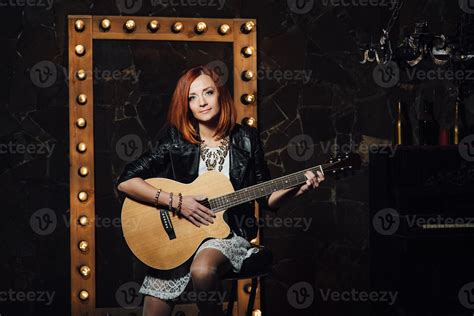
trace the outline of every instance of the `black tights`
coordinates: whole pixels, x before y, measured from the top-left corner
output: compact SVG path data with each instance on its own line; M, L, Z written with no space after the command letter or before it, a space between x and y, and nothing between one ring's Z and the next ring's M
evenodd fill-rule
M217 291L219 286L222 275L231 269L231 264L227 258L218 250L209 248L203 250L195 256L191 265L191 276L193 284L193 290L198 294L202 292ZM143 312L143 316L168 316L172 314L173 304L152 296L145 296ZM197 303L201 316L222 316L222 305L218 305L219 301L202 301L198 300ZM204 297L210 297L208 294ZM212 297L216 297L214 294Z

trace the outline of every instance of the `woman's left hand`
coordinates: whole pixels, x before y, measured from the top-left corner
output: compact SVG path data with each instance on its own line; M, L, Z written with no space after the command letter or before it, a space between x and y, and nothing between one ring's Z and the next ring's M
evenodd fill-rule
M325 179L324 175L322 172L318 171L317 170L316 175L311 171L306 171L304 175L305 175L307 179L305 183L299 189L295 196L298 196L305 193L306 192L317 187L319 187L320 182L324 181Z

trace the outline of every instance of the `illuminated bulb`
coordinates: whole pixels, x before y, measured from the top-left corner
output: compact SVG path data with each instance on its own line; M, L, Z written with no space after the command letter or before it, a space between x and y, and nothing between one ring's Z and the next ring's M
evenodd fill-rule
M201 34L207 31L207 26L205 22L200 22L196 25L195 30L195 32L199 34Z
M79 293L79 298L83 301L87 300L89 297L89 293L85 290L81 290Z
M80 142L77 146L77 151L82 153L86 151L87 149L86 144L81 142L81 144Z
M160 25L158 21L157 20L153 20L149 22L147 27L149 31L153 33L158 31L160 27Z
M85 28L85 24L83 20L76 20L74 24L75 28L76 31L78 32L82 32Z
M247 104L245 105L251 104L255 102L255 95L253 94L244 94L241 99L242 101L242 103Z
M75 46L75 51L76 55L81 56L85 54L85 47L83 45L79 44Z
M87 201L88 197L88 196L87 192L83 191L81 191L80 193L79 191L78 198L81 202L83 202Z
M255 118L251 117L247 118L244 118L243 120L243 124L246 124L247 126L254 127L256 125L256 121Z
M89 172L87 167L83 166L81 168L80 166L79 172L78 170L80 176L84 177L88 175Z
M85 80L87 76L87 75L84 69L81 69L76 72L76 78L80 80Z
M87 124L85 119L83 118L78 118L76 121L76 126L80 128L82 128L86 127Z
M131 20L127 20L125 24L124 23L124 28L126 32L133 32L135 29L136 25L135 21Z
M87 96L84 94L79 94L77 98L77 102L82 105L86 104L87 102Z
M107 31L111 28L111 21L108 19L103 19L100 24L100 26L102 30Z
M242 53L245 57L249 57L253 55L255 50L252 46L247 46L242 49Z
M82 241L79 242L78 247L79 248L81 252L87 252L89 250L89 246L87 241L82 240ZM84 226L86 225L81 225Z
M79 217L78 221L81 226L84 226L88 225L89 221L88 217L84 215L83 215ZM86 245L87 247L87 242Z
M183 24L180 22L175 22L172 27L172 31L175 33L177 33L181 32L183 28Z
M90 275L91 271L90 267L84 265L79 268L79 273L84 277L88 277Z
M242 77L243 80L248 81L252 80L254 78L254 74L251 70L247 70L243 72Z
M228 24L222 24L222 26L221 24L218 31L220 33L218 34L225 35L229 33L231 28L230 27Z
M250 294L252 289L252 287L250 283L246 283L248 284L245 284L243 288L245 293Z
M242 32L247 34L251 32L255 27L255 23L252 21L247 21L247 22L243 24L241 30L242 28Z

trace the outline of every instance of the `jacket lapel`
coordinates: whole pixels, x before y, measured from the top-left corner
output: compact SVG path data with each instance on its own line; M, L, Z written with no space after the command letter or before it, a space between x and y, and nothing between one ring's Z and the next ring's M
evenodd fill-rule
M172 166L170 171L172 176L175 180L180 182L189 183L193 181L197 178L198 174L199 160L199 144L192 144L182 141L177 145L172 145L172 149L170 150L171 162Z
M237 190L241 188L242 183L245 173L250 157L250 139L242 137L241 133L237 133L240 131L240 127L236 124L236 129L235 127L231 134L230 163L230 172L229 170L230 179L234 187L234 190Z

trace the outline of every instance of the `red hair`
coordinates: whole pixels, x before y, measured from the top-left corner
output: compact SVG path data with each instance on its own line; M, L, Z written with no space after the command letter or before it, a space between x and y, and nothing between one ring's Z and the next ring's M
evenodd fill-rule
M208 75L213 81L219 94L220 112L219 121L216 130L215 136L222 138L230 134L236 123L236 113L233 101L228 89L225 84L219 84L222 80L218 74L213 70L206 66L198 66L188 70L179 78L171 100L170 107L168 112L167 121L178 129L182 134L184 139L190 143L195 144L199 143L198 122L194 117L189 107L189 92L192 82L201 75Z

